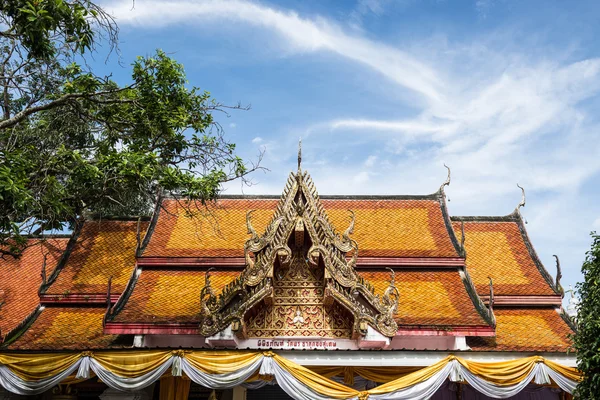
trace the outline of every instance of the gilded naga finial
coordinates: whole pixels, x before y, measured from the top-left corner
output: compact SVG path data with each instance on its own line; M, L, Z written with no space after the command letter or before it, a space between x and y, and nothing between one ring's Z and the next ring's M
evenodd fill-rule
M300 137L298 147L298 172L301 172L302 153L302 142Z
M526 202L525 191L523 187L521 187L517 182L517 187L521 189L522 193L522 197L520 202L517 207L517 209L521 209L520 208L525 206Z
M253 227L253 226L251 222L251 217L252 213L256 210L249 210L246 215L247 233L251 235L252 236L251 240L256 240L258 239L258 235Z
M556 273L555 287L557 291L561 296L561 298L564 298L565 292L560 282L562 275L559 257L557 255L553 255L554 258L555 256L556 261L557 275Z
M447 169L448 175L447 173L447 178L441 186L440 185L439 192L444 193L444 188L445 186L449 186L451 182L451 171L449 167L444 163L443 166Z

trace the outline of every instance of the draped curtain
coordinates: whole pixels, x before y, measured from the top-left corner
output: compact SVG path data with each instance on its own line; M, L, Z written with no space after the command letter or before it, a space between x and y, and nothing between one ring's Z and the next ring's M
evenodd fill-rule
M508 398L531 388L532 382L538 385L554 385L571 394L582 377L579 371L536 356L503 362L487 363L469 361L455 356L449 356L426 368L402 367L383 369L379 367L317 367L310 369L297 364L273 352L153 350L151 351L107 351L60 354L24 354L8 353L0 354L0 386L14 393L22 395L34 395L48 390L60 382L87 379L94 375L111 388L124 391L135 391L149 386L161 378L161 399L170 400L185 398L191 381L211 389L226 389L241 385L251 388L277 383L290 397L298 400L341 399L374 400L429 399L441 387L449 382L467 383L470 389L492 398ZM359 376L382 384L372 389L360 391L352 387L355 374ZM338 382L329 378L337 375L344 377Z

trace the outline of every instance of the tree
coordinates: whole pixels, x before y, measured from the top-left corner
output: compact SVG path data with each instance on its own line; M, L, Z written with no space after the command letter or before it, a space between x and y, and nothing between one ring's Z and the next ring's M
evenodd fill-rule
M0 253L17 256L26 244L25 235L71 226L86 214L113 215L134 215L147 214L160 195L167 194L194 201L185 203L193 213L191 203L196 207L216 198L224 181L243 178L257 167L256 163L248 165L235 154L235 145L226 141L220 126L213 118L213 111L227 112L228 107L215 101L208 92L188 86L183 66L159 50L153 57L140 57L133 63L131 84L120 86L109 78L96 76L85 63L85 55L94 51L98 43L108 43L113 50L117 43L117 27L111 17L98 6L86 0L7 0L0 3L0 24L7 27L0 35L0 103L2 110L0 121Z
M577 386L576 397L582 399L600 399L600 236L592 231L592 245L591 250L587 252L585 261L582 267L583 282L577 284L577 289L580 299L577 315L577 331L574 337L574 346L577 352L578 368L584 373L584 380Z

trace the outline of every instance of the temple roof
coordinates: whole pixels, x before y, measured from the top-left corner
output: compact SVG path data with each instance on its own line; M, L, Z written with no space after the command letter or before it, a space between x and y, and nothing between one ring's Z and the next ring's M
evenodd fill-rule
M354 239L360 244L360 257L458 257L456 242L441 196L411 196L379 197L372 196L334 197L321 196L321 202L333 226L339 230L345 228L350 220L348 210L353 210L356 218ZM245 228L247 211L254 210L252 222L257 232L263 232L270 221L279 200L272 198L257 197L239 198L223 197L215 204L197 211L201 218L189 218L186 214L190 209L197 210L195 206L172 199L165 199L155 224L151 228L149 241L141 257L243 257L247 235Z
M497 324L495 337L478 337L468 338L467 342L474 351L529 351L552 352L566 352L570 349L572 342L570 337L574 332L561 315L552 307L511 307L509 308L498 308L494 310Z
M366 337L369 326L388 339L400 335L465 335L475 351L567 351L571 327L560 313L560 292L533 250L518 210L505 217L448 217L443 186L435 194L420 196L319 196L309 174L300 170L290 175L281 198L266 196L229 196L205 206L169 198L160 203L151 221L114 220L86 221L78 226L70 240L61 239L28 248L20 260L0 261L1 274L10 278L0 282L4 304L0 306L0 329L10 333L2 347L20 350L92 349L116 347L136 334L188 334L209 337L229 329L246 340L246 332L271 331L256 322L263 315L281 314L288 326L294 313L310 312L329 321L345 314L343 324L334 328L357 340ZM46 283L36 295L41 283L42 248L47 252ZM495 297L491 295L489 277L493 279ZM309 330L287 326L286 332Z
M15 328L30 314L35 310L39 303L38 291L42 283L41 273L45 254L46 256L46 273L49 277L56 267L68 242L68 238L51 237L46 239L34 238L27 240L27 246L20 257L16 258L5 256L0 262L0 338Z
M193 323L196 327L199 322L200 299L199 290L203 287L205 280L205 270L194 270L142 269L135 282L135 286L123 307L116 315L113 322L122 322L164 324L173 323L186 324ZM218 293L227 285L240 275L241 271L237 270L223 270L211 272L211 280L213 289Z
M119 336L103 334L103 318L107 307L94 307L80 306L78 307L46 307L38 311L29 322L24 333L9 344L7 348L15 350L45 350L92 349L109 348Z
M504 217L452 217L452 224L458 238L462 237L461 224L464 223L466 258L467 269L473 281L478 293L488 295L489 291L489 277L493 278L494 290L495 295L536 295L553 296L557 295L550 276L537 256L530 242L518 212Z
M84 222L80 232L75 232L77 242L65 263L49 281L49 286L45 289L44 294L65 296L72 293L83 294L106 294L108 281L112 276L112 290L117 293L122 292L127 284L135 266L136 256L138 221L95 220ZM147 228L148 222L140 221L140 228L142 234Z
M435 326L442 327L465 326L487 326L488 322L484 319L473 303L457 270L441 269L420 269L395 269L395 284L401 294L401 299L396 315L397 324L402 327L415 326ZM389 273L385 271L363 270L358 273L375 287L376 293L382 294L388 286Z

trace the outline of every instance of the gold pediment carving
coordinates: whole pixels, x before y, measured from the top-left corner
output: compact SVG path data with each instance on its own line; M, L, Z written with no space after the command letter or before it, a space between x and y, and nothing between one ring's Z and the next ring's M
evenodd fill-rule
M341 235L337 233L328 218L310 176L299 167L298 171L290 174L280 200L272 218L263 235L259 236L252 225L252 210L248 212L246 220L249 237L244 246L246 267L240 277L225 288L219 296L213 295L207 274L207 284L202 291L202 302L200 332L205 335L211 335L230 326L241 337L274 337L285 336L348 337L357 338L365 334L368 324L389 338L395 335L397 327L394 317L400 296L394 285L393 274L389 287L381 298L375 295L372 286L358 275L355 270L358 253L358 244L351 237L354 227L354 213L349 210L349 226Z

